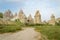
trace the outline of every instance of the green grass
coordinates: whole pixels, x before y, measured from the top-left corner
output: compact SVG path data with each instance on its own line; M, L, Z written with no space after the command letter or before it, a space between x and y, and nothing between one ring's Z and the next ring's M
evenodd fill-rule
M14 21L13 23L15 24L0 24L0 33L3 33L14 32L21 30L23 29L21 28L25 25L19 21Z
M15 26L9 25L11 26L7 26L1 27L0 25L0 33L3 33L14 32L21 30L21 27L19 26Z
M35 30L46 36L49 40L60 40L60 26L56 25L55 26L49 25L37 24L23 24L18 21L14 23L17 23L13 25L7 25L9 24L5 25L6 24L0 25L0 33L3 33L14 32L21 30L22 30L22 27L31 27L35 28Z
M14 32L21 30L22 30L21 24L22 25L20 22L15 22L15 24L0 24L0 33L3 33Z
M34 29L44 35L46 35L46 37L50 40L60 40L60 26L35 26L36 29Z

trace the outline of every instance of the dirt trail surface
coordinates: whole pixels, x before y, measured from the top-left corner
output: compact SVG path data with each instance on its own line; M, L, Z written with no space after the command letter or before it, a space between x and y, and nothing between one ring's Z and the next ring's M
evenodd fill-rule
M34 28L25 28L24 30L14 33L10 33L0 34L0 40L39 40L41 37L39 33L34 30Z

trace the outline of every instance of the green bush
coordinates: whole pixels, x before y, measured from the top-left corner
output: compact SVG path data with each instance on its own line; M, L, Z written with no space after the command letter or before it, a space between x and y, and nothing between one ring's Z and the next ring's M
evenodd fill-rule
M0 18L3 18L3 14L4 13L0 12Z
M58 22L55 23L55 24L60 26L60 21Z

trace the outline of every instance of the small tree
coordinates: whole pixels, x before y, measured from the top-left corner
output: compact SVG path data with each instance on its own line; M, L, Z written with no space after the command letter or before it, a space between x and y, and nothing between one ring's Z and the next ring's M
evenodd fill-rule
M60 25L60 21L55 23L57 24L55 25Z
M3 18L3 14L4 13L0 12L0 18Z

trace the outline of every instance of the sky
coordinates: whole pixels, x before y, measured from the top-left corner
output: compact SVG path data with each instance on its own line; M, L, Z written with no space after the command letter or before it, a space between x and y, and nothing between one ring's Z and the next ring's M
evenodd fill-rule
M39 10L41 15L42 20L49 20L51 15L54 14L56 18L59 18L60 16L60 0L0 0L0 12L4 12L3 13L7 10L10 9L11 10L13 14L18 13L20 13L18 12L22 9L24 13L27 17L31 14L34 19L34 16L37 10Z

